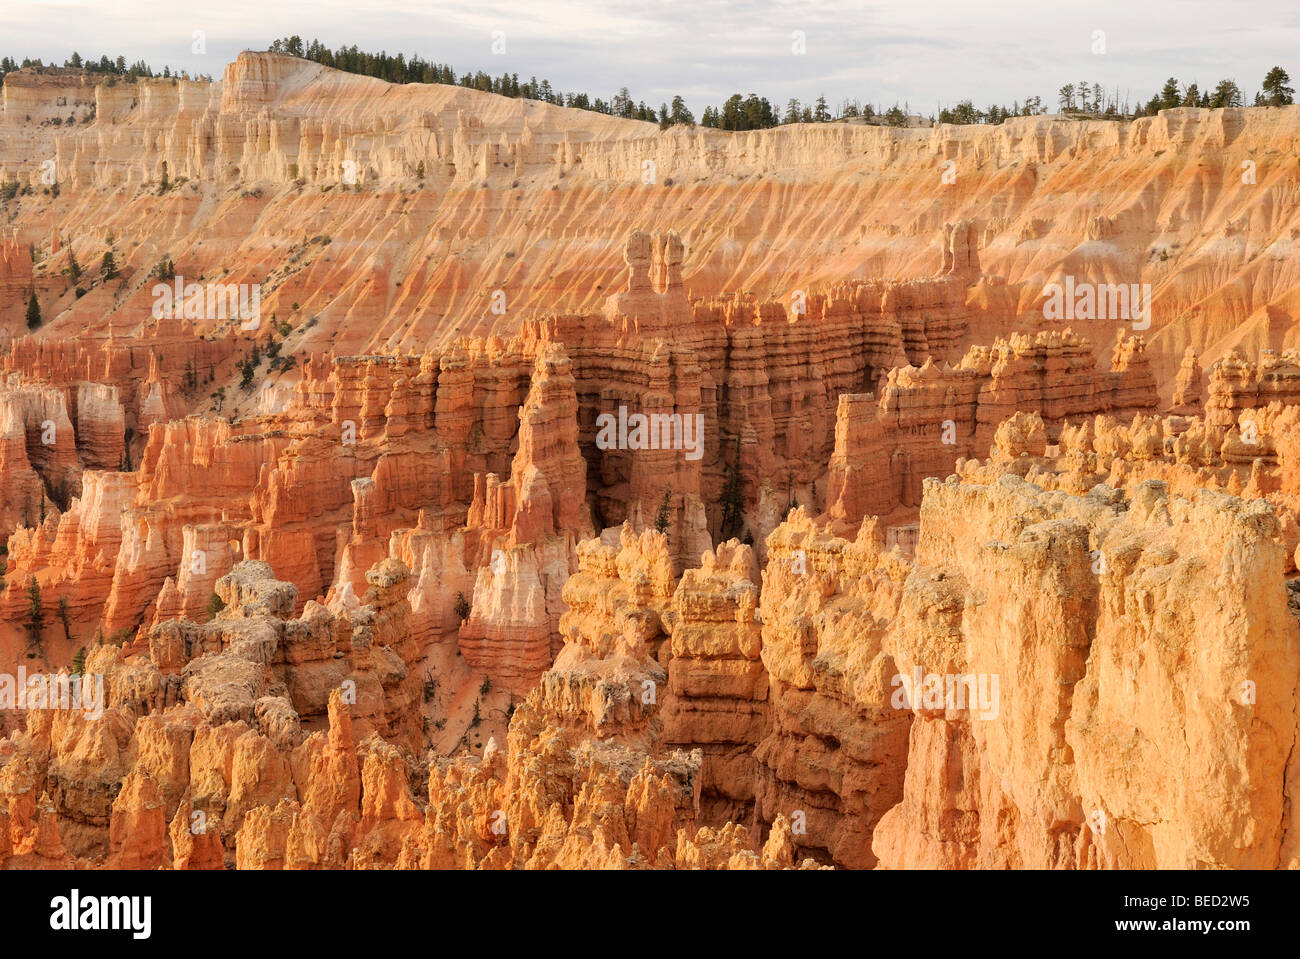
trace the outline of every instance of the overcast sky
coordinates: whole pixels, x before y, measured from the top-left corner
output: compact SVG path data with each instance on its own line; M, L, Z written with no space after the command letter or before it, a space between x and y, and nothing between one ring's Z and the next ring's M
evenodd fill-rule
M1054 107L1060 86L1085 79L1145 102L1170 75L1209 86L1233 76L1250 99L1268 69L1278 63L1300 79L1300 4L1293 0L1096 0L1075 4L1055 0L884 0L878 3L843 0L460 0L226 0L203 4L174 0L0 0L0 54L62 62L75 50L84 57L105 54L217 76L241 49L264 49L275 37L295 34L334 46L355 44L363 50L414 53L463 71L509 72L549 79L557 88L607 98L621 86L653 106L681 93L695 113L735 92L756 92L781 105L792 96L808 102L823 93L832 106L849 97L884 107L906 101L918 114L971 97L980 108L1037 95ZM206 55L191 52L195 30L205 32ZM505 54L492 53L492 32L504 30ZM792 53L796 29L805 36L806 54ZM1104 53L1093 53L1096 31L1104 31Z

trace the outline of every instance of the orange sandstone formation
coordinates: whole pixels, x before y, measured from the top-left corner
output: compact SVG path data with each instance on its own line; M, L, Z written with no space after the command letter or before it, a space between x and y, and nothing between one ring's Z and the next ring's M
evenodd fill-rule
M221 868L1291 867L1300 863L1292 817L1300 518L1300 357L1292 351L1296 264L1256 253L1286 247L1300 226L1292 169L1263 160L1249 189L1233 174L1243 159L1294 154L1300 108L1165 111L1129 124L1024 116L996 126L913 129L803 123L741 134L648 124L438 84L394 86L281 55L244 52L217 83L19 69L0 86L0 179L33 185L30 156L53 156L61 190L20 192L8 203L0 257L0 520L7 540L0 600L0 668L103 680L98 710L62 702L0 714L0 867ZM1052 315L1045 290L1057 281L1155 285L1150 316ZM208 296L252 289L258 315L211 314ZM923 213L916 205L948 158L964 171ZM120 262L116 279L71 275L108 248ZM182 293L174 316L156 282L164 260ZM34 589L48 611L43 629L27 628ZM25 301L35 291L45 322L27 331Z
M1174 499L1156 480L1141 485L1129 500L1101 485L1082 498L1043 490L1007 475L994 485L927 482L916 568L910 577L890 645L901 674L916 669L924 676L1001 679L992 703L917 690L902 801L881 819L872 841L875 853L886 866L1272 867L1296 865L1295 837L1283 810L1291 803L1287 772L1296 730L1292 703L1297 672L1296 624L1270 506L1213 493ZM1207 574L1235 600L1227 608L1202 587Z

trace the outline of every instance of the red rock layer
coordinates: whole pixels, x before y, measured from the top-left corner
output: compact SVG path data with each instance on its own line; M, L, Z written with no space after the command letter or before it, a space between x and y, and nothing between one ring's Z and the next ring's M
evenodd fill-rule
M999 423L1016 410L1040 412L1051 438L1055 438L1070 417L1113 411L1118 415L1154 411L1158 401L1142 338L1118 336L1110 372L1097 370L1087 342L1068 331L1062 334L1047 332L997 342L991 347L973 347L955 368L928 361L918 369L910 366L889 371L877 400L873 394L841 394L837 412L836 441L826 485L829 514L844 529L853 529L868 515L914 518L924 478L950 474L960 459L987 451Z

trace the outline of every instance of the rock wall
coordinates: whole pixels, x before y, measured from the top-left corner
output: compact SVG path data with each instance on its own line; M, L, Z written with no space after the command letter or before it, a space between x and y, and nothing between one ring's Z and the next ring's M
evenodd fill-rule
M757 812L762 822L773 823L781 816L793 824L792 842L800 854L844 867L865 868L878 864L871 847L873 833L882 816L901 799L911 713L893 708L891 678L897 671L885 637L895 616L909 566L900 554L884 550L877 524L865 521L854 540L840 539L810 520L804 510L796 510L768 538L768 561L762 583L762 658L771 686L771 729L753 753L759 764Z
M1008 475L992 486L927 482L916 570L908 579L890 646L901 673L925 677L916 690L903 799L880 820L871 845L883 866L1136 868L1273 867L1296 864L1295 837L1288 827L1288 770L1295 734L1296 618L1269 505L1206 492L1187 500L1169 497L1159 481L1144 483L1129 500L1102 486L1083 497L1050 493ZM931 677L977 677L979 698L959 698ZM1227 607L1200 586L1209 575L1236 599Z
M1141 337L1118 334L1110 371L1097 370L1087 341L1067 330L999 340L991 347L972 347L956 367L928 360L919 369L911 366L890 370L882 384L878 401L874 394L840 394L836 416L835 441L827 482L828 513L843 529L853 529L869 514L911 521L920 505L923 479L950 474L960 460L985 453L1000 422L1017 411L1039 413L1053 442L1071 418L1105 412L1120 416L1156 411L1158 398Z

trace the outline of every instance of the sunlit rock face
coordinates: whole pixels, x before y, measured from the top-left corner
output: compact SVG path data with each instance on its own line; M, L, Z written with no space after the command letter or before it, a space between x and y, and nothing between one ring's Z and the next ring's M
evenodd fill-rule
M6 546L0 601L0 701L27 674L78 696L0 709L0 865L16 868L1267 868L1300 866L1292 820L1300 602L1290 584L1300 543L1300 356L1291 350L1296 274L1294 170L1261 162L1252 185L1237 175L1244 159L1294 155L1300 109L1173 110L1127 124L1026 117L978 128L803 124L743 133L649 124L437 84L394 86L281 55L245 52L213 82L17 70L0 87L0 183L18 181L0 240L0 512ZM1154 288L1140 315L1111 315L1096 298L1057 308L1053 289ZM33 158L49 158L60 189L48 189Z

